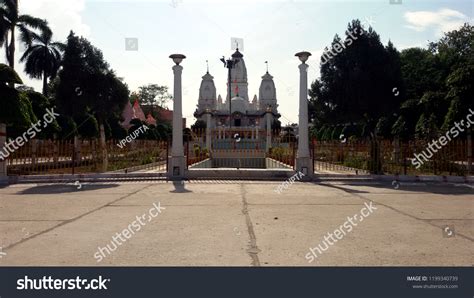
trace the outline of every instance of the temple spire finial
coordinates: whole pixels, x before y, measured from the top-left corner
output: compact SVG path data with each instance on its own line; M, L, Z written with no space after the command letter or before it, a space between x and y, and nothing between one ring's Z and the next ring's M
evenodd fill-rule
M268 75L269 71L268 66L268 61L265 61L266 67L266 72Z
M207 70L207 74L209 74L209 65L208 60L206 60Z

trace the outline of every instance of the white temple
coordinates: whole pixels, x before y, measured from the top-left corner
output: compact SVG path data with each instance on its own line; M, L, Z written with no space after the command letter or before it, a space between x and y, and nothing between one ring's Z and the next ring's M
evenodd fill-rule
M273 78L268 72L263 76L259 91L259 96L255 95L251 101L249 100L248 89L248 81L246 65L241 52L238 49L232 56L233 61L239 61L231 71L231 86L232 94L228 94L228 86L226 86L227 94L225 102L223 102L222 97L217 95L217 91L214 82L214 77L208 72L203 76L199 92L199 99L197 109L194 114L196 118L210 124L210 128L229 127L229 122L232 118L232 128L253 128L268 129L268 123L272 123L281 116L278 112L278 107L276 95L276 90ZM230 110L229 99L231 98L231 112ZM210 114L210 119L206 116ZM231 113L232 117L228 117Z

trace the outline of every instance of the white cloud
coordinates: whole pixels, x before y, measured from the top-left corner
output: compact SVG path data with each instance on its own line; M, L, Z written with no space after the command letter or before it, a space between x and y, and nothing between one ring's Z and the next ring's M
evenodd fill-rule
M64 41L72 29L74 31L79 35L87 37L90 33L90 27L84 23L81 14L85 7L85 0L20 0L20 12L23 14L29 14L38 18L47 19L49 25L53 31L55 40Z
M428 29L434 29L437 35L440 36L444 33L457 29L462 26L464 22L468 22L469 18L461 12L450 9L444 8L435 12L431 11L419 11L407 12L403 15L408 24L406 27L414 30L420 32L424 31Z

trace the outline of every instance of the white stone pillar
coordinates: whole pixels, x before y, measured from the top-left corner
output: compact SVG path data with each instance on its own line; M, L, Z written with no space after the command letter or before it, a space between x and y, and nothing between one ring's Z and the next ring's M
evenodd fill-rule
M169 57L177 64L173 66L174 78L173 108L173 125L172 144L171 157L169 161L169 174L170 178L181 178L185 176L186 161L184 156L183 135L182 106L182 73L183 67L179 65L185 57L184 55L174 54Z
M3 156L0 155L0 184L5 184L7 181L7 158L3 159ZM7 141L6 128L6 124L2 123L0 123L0 150L3 150L4 154L6 150L5 146Z
M309 66L305 63L311 55L309 52L300 52L295 55L299 58L302 63L299 67L300 71L300 84L299 107L299 129L298 148L296 162L296 170L303 173L307 179L314 175L314 168L313 161L310 155L309 147L308 102L308 70Z
M267 112L265 116L266 120L266 152L268 153L270 149L272 146L272 130L271 128L272 116L271 112L267 110Z

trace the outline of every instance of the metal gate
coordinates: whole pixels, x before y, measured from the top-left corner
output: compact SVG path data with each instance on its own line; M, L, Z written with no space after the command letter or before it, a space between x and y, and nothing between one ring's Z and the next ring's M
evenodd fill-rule
M218 168L241 169L272 169L277 168L290 169L294 167L295 161L296 144L293 139L285 139L281 131L273 131L271 134L271 142L267 141L267 131L257 128L251 129L237 128L231 129L220 128L222 129L213 129L207 133L206 130L194 130L189 138L185 143L185 154L187 158L188 169L199 168Z

